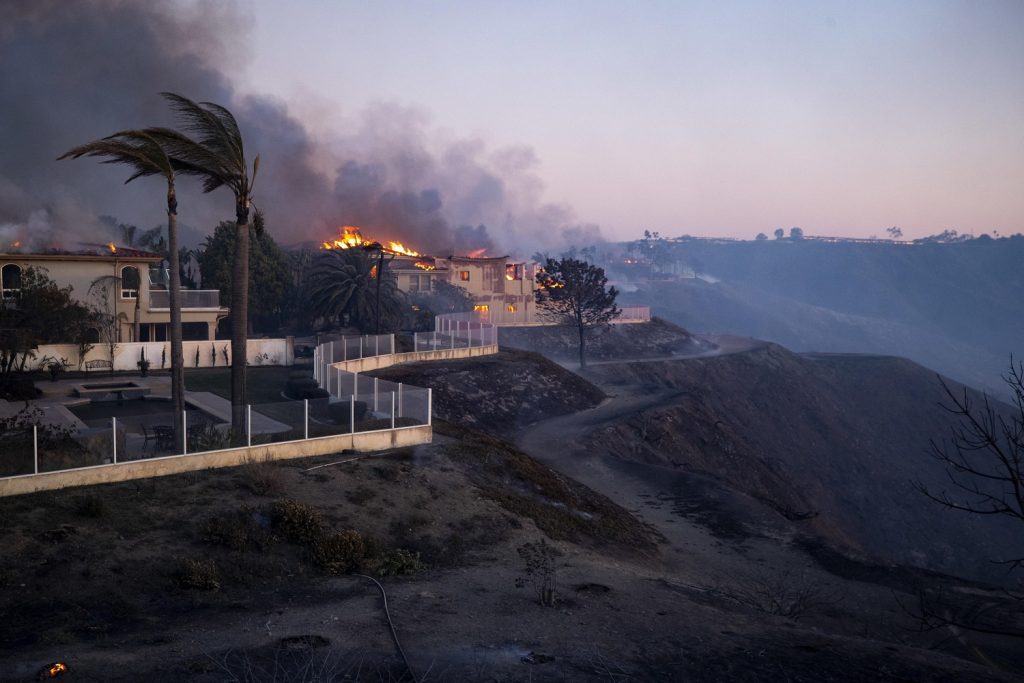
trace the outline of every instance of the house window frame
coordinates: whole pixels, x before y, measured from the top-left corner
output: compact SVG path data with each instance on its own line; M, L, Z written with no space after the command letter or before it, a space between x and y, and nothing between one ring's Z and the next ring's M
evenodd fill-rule
M470 282L470 270L460 270L459 273L460 281L465 282Z
M0 298L5 299L15 299L20 295L21 289L21 280L23 272L23 268L19 264L13 263L5 263L0 268ZM17 287L8 287L4 286L5 274L10 269L14 269L17 273Z
M119 298L123 300L136 300L139 296L141 285L141 273L138 267L131 265L123 265L119 272L120 277L119 286ZM125 288L125 270L132 269L135 271L138 285L136 288Z

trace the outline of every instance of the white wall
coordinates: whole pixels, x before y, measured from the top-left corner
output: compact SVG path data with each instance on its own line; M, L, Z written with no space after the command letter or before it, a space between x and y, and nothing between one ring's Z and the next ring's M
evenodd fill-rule
M161 360L166 349L166 361L162 368L170 369L170 342L132 342L117 344L114 351L114 369L121 371L138 371L137 363L141 359L143 351L152 371L162 369ZM184 368L226 367L230 365L231 352L229 340L183 342ZM293 339L289 337L281 339L248 339L247 359L250 366L271 365L294 365ZM27 367L40 367L46 358L66 359L69 370L79 370L78 347L72 344L39 345L34 359L30 358ZM85 357L83 361L100 360L110 360L110 351L107 344L95 344ZM212 350L216 351L216 358L212 358ZM199 351L197 366L195 353Z

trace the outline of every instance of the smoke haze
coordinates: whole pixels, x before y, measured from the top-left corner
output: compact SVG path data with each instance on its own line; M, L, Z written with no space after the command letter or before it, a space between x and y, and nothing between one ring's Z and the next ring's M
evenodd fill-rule
M240 122L249 158L262 156L253 200L266 214L271 233L283 244L323 240L344 224L361 226L367 236L403 241L416 249L443 254L485 248L529 254L538 249L555 248L582 234L599 241L600 233L592 226L575 226L569 208L543 202L543 184L535 173L539 161L529 148L491 149L480 139L460 139L441 133L422 110L381 102L359 113L344 113L354 122L340 134L322 134L328 127L295 118L286 102L271 96L238 93L229 75L240 67L249 20L234 4L97 0L71 3L16 0L0 7L0 59L5 66L0 82L0 98L10 105L0 108L0 123L7 136L0 150L0 245L4 248L18 238L29 248L64 247L119 238L96 219L104 213L145 229L164 222L164 187L156 178L140 179L124 187L128 170L93 159L55 162L70 147L128 128L175 124L158 91L174 91L198 101L213 101L229 106ZM233 218L233 204L225 189L204 197L190 178L179 181L180 220L206 234L221 220Z

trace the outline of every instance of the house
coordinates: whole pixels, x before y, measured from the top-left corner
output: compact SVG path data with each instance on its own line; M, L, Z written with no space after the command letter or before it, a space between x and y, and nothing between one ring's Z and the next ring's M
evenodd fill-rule
M434 289L438 280L465 288L473 297L475 310L482 320L501 325L519 325L537 323L534 276L537 270L537 263L511 261L508 256L489 257L449 256L445 258L424 256L410 257L398 255L390 262L389 269L396 275L398 288L410 294Z
M116 342L163 341L169 339L170 310L166 271L159 254L111 245L78 251L55 250L44 253L0 253L0 299L16 299L20 290L21 272L29 267L42 269L59 287L72 286L72 297L91 307L109 312L116 318ZM229 314L229 309L220 306L219 290L183 290L181 303L183 336L184 340L214 340L218 321ZM138 340L133 337L136 319L139 324ZM98 329L93 337L99 342Z

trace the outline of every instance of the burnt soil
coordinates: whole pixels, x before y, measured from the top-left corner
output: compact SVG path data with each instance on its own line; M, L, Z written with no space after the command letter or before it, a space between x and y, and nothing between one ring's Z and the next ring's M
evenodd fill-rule
M1015 680L1001 668L1021 666L1000 639L957 640L948 633L918 633L903 608L920 580L991 597L981 586L911 570L896 572L828 545L820 534L718 477L688 468L623 456L615 439L593 440L594 435L679 395L679 388L633 377L582 378L532 354L509 352L489 359L391 368L453 397L430 445L366 456L347 453L0 499L0 681L29 681L53 661L68 663L68 681L411 680L390 636L376 585L356 573L377 574L382 566L367 560L350 574L331 575L317 562L310 546L275 522L273 507L284 499L309 505L329 531L357 530L377 556L400 548L418 554L421 564L412 574L381 576L398 636L419 681L618 681L683 680L706 681ZM520 550L543 539L553 548L556 606L542 607ZM528 409L521 417L501 378L510 381ZM772 600L790 604L797 595L795 609L777 610ZM467 386L476 392L471 400L457 400Z

